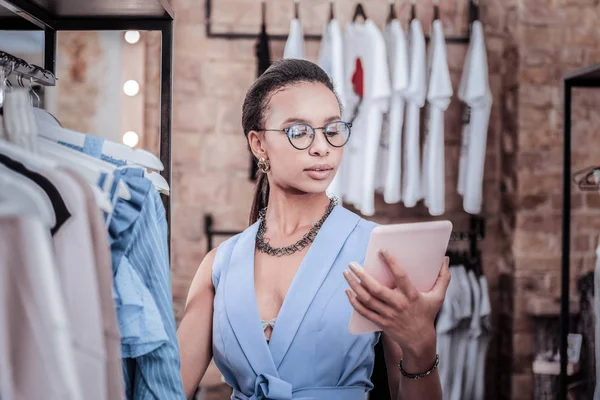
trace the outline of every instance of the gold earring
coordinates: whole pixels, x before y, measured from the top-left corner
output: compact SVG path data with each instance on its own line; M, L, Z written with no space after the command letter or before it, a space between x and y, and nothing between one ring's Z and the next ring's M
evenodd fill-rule
M261 172L266 173L270 170L270 165L269 161L264 158L261 157L258 162L258 168Z

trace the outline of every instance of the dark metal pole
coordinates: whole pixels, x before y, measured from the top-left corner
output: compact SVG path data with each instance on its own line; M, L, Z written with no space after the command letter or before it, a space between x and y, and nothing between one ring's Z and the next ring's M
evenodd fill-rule
M56 30L54 18L45 10L39 7L35 2L27 0L0 0L0 8L5 8L12 12L16 15L28 21L41 29L51 28Z
M160 159L164 166L164 170L160 173L166 180L170 188L170 196L164 196L163 201L165 208L168 227L168 237L169 249L171 249L171 202L174 192L171 180L171 161L172 97L172 79L173 73L172 69L173 55L173 20L165 20L162 31L161 55L162 53L161 66L160 120Z
M46 28L44 32L44 40L45 44L44 49L44 68L48 70L54 74L56 74L56 43L57 35L56 30L50 28Z
M562 222L562 266L561 289L560 341L560 365L559 388L559 400L566 400L567 396L567 373L568 357L567 353L569 328L570 306L569 296L570 276L570 238L571 188L571 102L572 88L569 82L565 80L564 95L564 121L563 168L563 199Z

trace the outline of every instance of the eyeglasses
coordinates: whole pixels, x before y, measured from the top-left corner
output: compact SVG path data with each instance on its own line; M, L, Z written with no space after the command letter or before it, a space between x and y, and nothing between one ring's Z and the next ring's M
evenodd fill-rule
M304 150L310 147L314 141L316 130L322 130L327 142L332 146L337 148L342 147L346 144L350 137L352 124L341 121L337 121L326 124L322 127L314 128L310 125L305 123L298 123L294 124L289 127L281 129L259 129L263 131L282 132L286 133L291 145L298 150Z

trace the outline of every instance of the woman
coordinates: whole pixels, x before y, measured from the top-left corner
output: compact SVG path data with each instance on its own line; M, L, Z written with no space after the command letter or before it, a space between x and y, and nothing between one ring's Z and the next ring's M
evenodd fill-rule
M350 135L350 124L341 121L341 108L328 75L312 62L297 60L286 60L274 64L249 89L243 107L242 124L251 152L258 160L260 174L250 220L251 226L209 253L200 265L190 289L184 316L178 331L184 387L189 398L203 376L212 356L233 391L232 399L364 400L366 391L373 387L369 379L374 365L374 347L381 334L352 335L347 331L352 308L381 327L392 399L442 399L438 372L434 320L443 300L450 277L446 260L434 288L428 293L418 293L393 258L382 256L395 275L399 289L391 290L381 286L356 263L364 260L371 231L375 226L340 206L325 193L341 162L344 147Z

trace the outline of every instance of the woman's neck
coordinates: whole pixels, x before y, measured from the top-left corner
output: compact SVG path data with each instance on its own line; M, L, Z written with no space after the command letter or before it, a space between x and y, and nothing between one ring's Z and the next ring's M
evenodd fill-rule
M321 219L325 212L330 200L326 193L308 194L294 194L286 193L280 190L272 190L269 195L268 206L266 217L269 237L277 236L284 237L292 236L299 231L303 232L312 227L314 223Z

